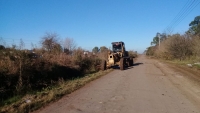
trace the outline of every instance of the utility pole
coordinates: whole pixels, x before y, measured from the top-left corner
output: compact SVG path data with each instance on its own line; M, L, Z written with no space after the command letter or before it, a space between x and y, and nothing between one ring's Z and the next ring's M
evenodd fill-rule
M157 35L159 39L159 49L160 47L160 33L157 33Z
M159 49L160 47L160 34L159 36Z

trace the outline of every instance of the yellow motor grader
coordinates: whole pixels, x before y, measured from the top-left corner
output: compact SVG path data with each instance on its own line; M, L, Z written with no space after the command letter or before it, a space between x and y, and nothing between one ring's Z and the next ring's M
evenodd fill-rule
M120 41L121 42L114 42L110 43L112 44L112 51L109 51L108 53L108 57L107 61L105 60L102 61L101 66L101 70L104 70L108 68L119 66L120 68L120 70L124 70L126 68L124 67L132 66L133 64L133 58L131 57L129 57L128 51L125 50L125 46L124 42Z

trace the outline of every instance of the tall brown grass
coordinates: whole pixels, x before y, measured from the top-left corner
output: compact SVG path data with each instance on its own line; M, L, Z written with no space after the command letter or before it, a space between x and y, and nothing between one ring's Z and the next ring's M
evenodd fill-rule
M6 49L0 50L0 105L2 106L8 104L9 102L5 103L8 99L13 97L16 96L22 96L28 93L36 91L41 91L41 90L54 85L60 83L61 80L67 81L68 80L74 79L78 77L82 77L87 73L98 71L99 70L95 70L95 66L100 64L100 59L97 57L85 57L83 54L83 49L79 48L75 50L74 50L73 54L68 54L61 52L48 52L44 50L40 49L35 50L37 56L33 57L31 53L28 52L23 50L11 49Z

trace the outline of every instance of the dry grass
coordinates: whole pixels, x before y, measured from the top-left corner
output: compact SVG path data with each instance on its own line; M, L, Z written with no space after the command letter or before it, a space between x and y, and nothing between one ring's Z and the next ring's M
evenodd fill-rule
M184 66L188 68L189 68L200 71L198 70L200 69L200 65L194 63L200 62L200 37L198 36L193 36L185 35L175 34L171 36L170 36L165 40L163 42L162 41L160 46L156 46L158 47L152 51L152 49L150 49L148 50L154 54L147 54L155 57L153 58L158 58L164 60L166 60L171 63L176 64L179 66ZM192 64L192 66L188 66L188 64Z
M46 105L61 98L61 97L74 91L85 85L85 84L98 78L108 73L113 70L107 70L105 71L100 71L96 73L92 74L88 74L87 76L68 81L64 81L63 79L59 79L59 83L56 87L52 88L47 88L40 92L35 93L37 94L28 95L28 94L23 97L23 98L16 102L10 105L5 106L1 108L0 112L5 113L11 113L26 112L30 112ZM29 102L30 100L30 104Z
M32 110L36 109L65 95L77 89L82 86L88 82L97 78L109 71L99 72L98 65L100 65L101 61L105 56L107 60L107 53L101 53L97 55L86 56L83 54L85 50L80 47L68 50L68 52L62 52L61 46L58 42L58 38L56 34L51 34L51 33L44 36L41 42L43 46L41 49L37 48L33 49L33 52L27 50L23 50L24 44L22 40L20 40L20 45L18 46L14 45L7 48L1 45L0 46L0 112L28 112ZM92 75L91 73L97 73Z
M29 54L24 51L20 50L4 50L0 51L1 56L0 57L0 100L0 105L1 107L12 103L16 101L21 97L25 95L30 92L40 91L44 89L50 89L56 85L63 82L71 80L76 78L80 78L84 77L86 73L93 73L99 71L94 67L100 63L98 58L94 57L88 58L90 57L83 57L83 50L79 48L79 49L74 52L76 54L72 55L68 55L64 53L55 53L57 54L46 52L43 50L37 50L37 51L40 56L39 58L30 58ZM4 52L6 54L1 54Z
M49 62L64 66L71 66L73 61L72 57L73 59L73 57L69 55L64 54L66 53L61 53L57 55L46 53L44 54L43 55L43 59L47 59L48 61Z
M173 34L175 35L170 36L165 40L161 42L160 46L156 45L156 46L149 47L147 50L147 55L156 57L157 58L168 60L179 60L180 62L184 61L186 62L190 62L194 61L199 62L200 58L200 48L199 50L200 37L198 36L190 36L186 34L182 35L178 34Z

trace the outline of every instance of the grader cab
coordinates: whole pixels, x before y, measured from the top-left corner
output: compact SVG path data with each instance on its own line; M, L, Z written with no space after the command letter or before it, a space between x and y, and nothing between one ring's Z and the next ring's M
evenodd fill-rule
M131 57L129 57L128 51L125 50L125 46L124 42L113 42L111 43L112 45L112 51L109 51L108 53L108 57L107 61L105 60L102 61L101 68L102 70L106 70L105 69L117 66L121 67L120 68L120 70L124 70L124 68L128 66L132 66L133 64L133 58Z

